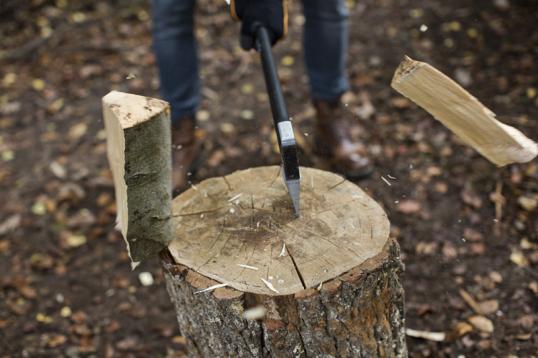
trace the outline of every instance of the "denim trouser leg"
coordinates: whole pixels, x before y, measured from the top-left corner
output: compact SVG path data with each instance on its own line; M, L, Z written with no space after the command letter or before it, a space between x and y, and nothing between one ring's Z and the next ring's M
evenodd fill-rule
M348 40L348 12L346 0L303 0L304 16L305 14L304 43L305 60L310 83L311 95L313 99L333 101L340 97L349 87L346 68L347 62Z
M198 71L198 65L197 48L194 33L194 14L195 0L152 0L153 22L153 45L157 60L160 76L161 96L171 104L172 121L187 116L193 117L200 102L200 81Z

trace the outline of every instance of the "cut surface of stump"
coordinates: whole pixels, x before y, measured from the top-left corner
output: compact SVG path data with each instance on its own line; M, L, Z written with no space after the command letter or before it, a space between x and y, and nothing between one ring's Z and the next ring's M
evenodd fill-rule
M402 269L397 242L389 238L389 223L383 210L357 186L334 174L301 167L301 217L296 219L278 167L261 167L202 182L173 200L173 221L175 236L167 252L161 254L168 293L174 304L181 334L186 338L190 357L406 357L403 293L400 277Z
M169 244L169 249L176 262L184 265L203 275L242 291L270 295L281 295L292 294L307 288L311 288L338 276L380 253L389 238L389 222L382 208L358 187L335 174L308 168L301 168L301 218L296 218L293 214L289 197L282 181L279 167L262 167L238 172L228 176L206 180L176 198L173 203L173 224L176 238Z

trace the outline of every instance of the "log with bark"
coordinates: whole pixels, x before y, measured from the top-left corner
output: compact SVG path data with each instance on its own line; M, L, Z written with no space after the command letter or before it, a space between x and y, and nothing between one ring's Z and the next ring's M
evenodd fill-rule
M107 139L107 151L109 163L113 175L117 208L117 225L126 241L128 252L134 267L140 261L161 251L171 241L171 229L170 218L172 193L171 188L171 154L170 113L168 103L156 99L114 91L103 97L103 110Z
M168 292L174 304L181 332L188 340L189 356L198 357L407 357L404 323L404 296L400 278L402 267L397 243L389 237L389 222L382 208L357 186L334 174L314 169L302 168L301 217L295 218L278 167L260 167L204 181L174 199L172 219L175 237L162 257Z

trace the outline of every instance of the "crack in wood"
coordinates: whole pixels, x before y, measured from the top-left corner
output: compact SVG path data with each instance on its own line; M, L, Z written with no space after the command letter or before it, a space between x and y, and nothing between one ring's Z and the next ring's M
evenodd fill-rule
M305 283L304 279L296 262L288 246L286 246L286 250L292 262L299 279L300 279L302 285L305 290L307 287Z

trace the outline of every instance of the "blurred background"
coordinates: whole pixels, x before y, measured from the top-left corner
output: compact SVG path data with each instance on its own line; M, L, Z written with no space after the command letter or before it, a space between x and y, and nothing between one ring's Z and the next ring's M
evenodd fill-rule
M400 243L406 268L405 276L407 328L448 333L443 341L407 338L411 357L527 357L537 354L538 341L538 161L498 169L460 142L428 114L389 88L392 75L404 54L432 64L459 82L503 120L538 141L538 3L532 0L428 1L364 0L351 2L349 71L353 90L344 98L364 133L376 169L372 177L359 184L386 209L392 223L391 233ZM123 240L114 229L115 208L111 175L106 162L106 147L100 100L111 89L158 97L158 79L150 34L150 6L149 1L1 0L0 13L0 356L85 356L180 357L186 354L156 258L131 271ZM199 0L196 19L204 90L199 124L210 138L204 150L204 162L192 182L249 167L280 163L273 136L272 121L258 56L238 48L238 25L232 22L223 0ZM289 110L300 133L301 165L325 167L311 152L313 119L302 55L301 33L304 20L298 2L291 3L290 36L274 48Z

